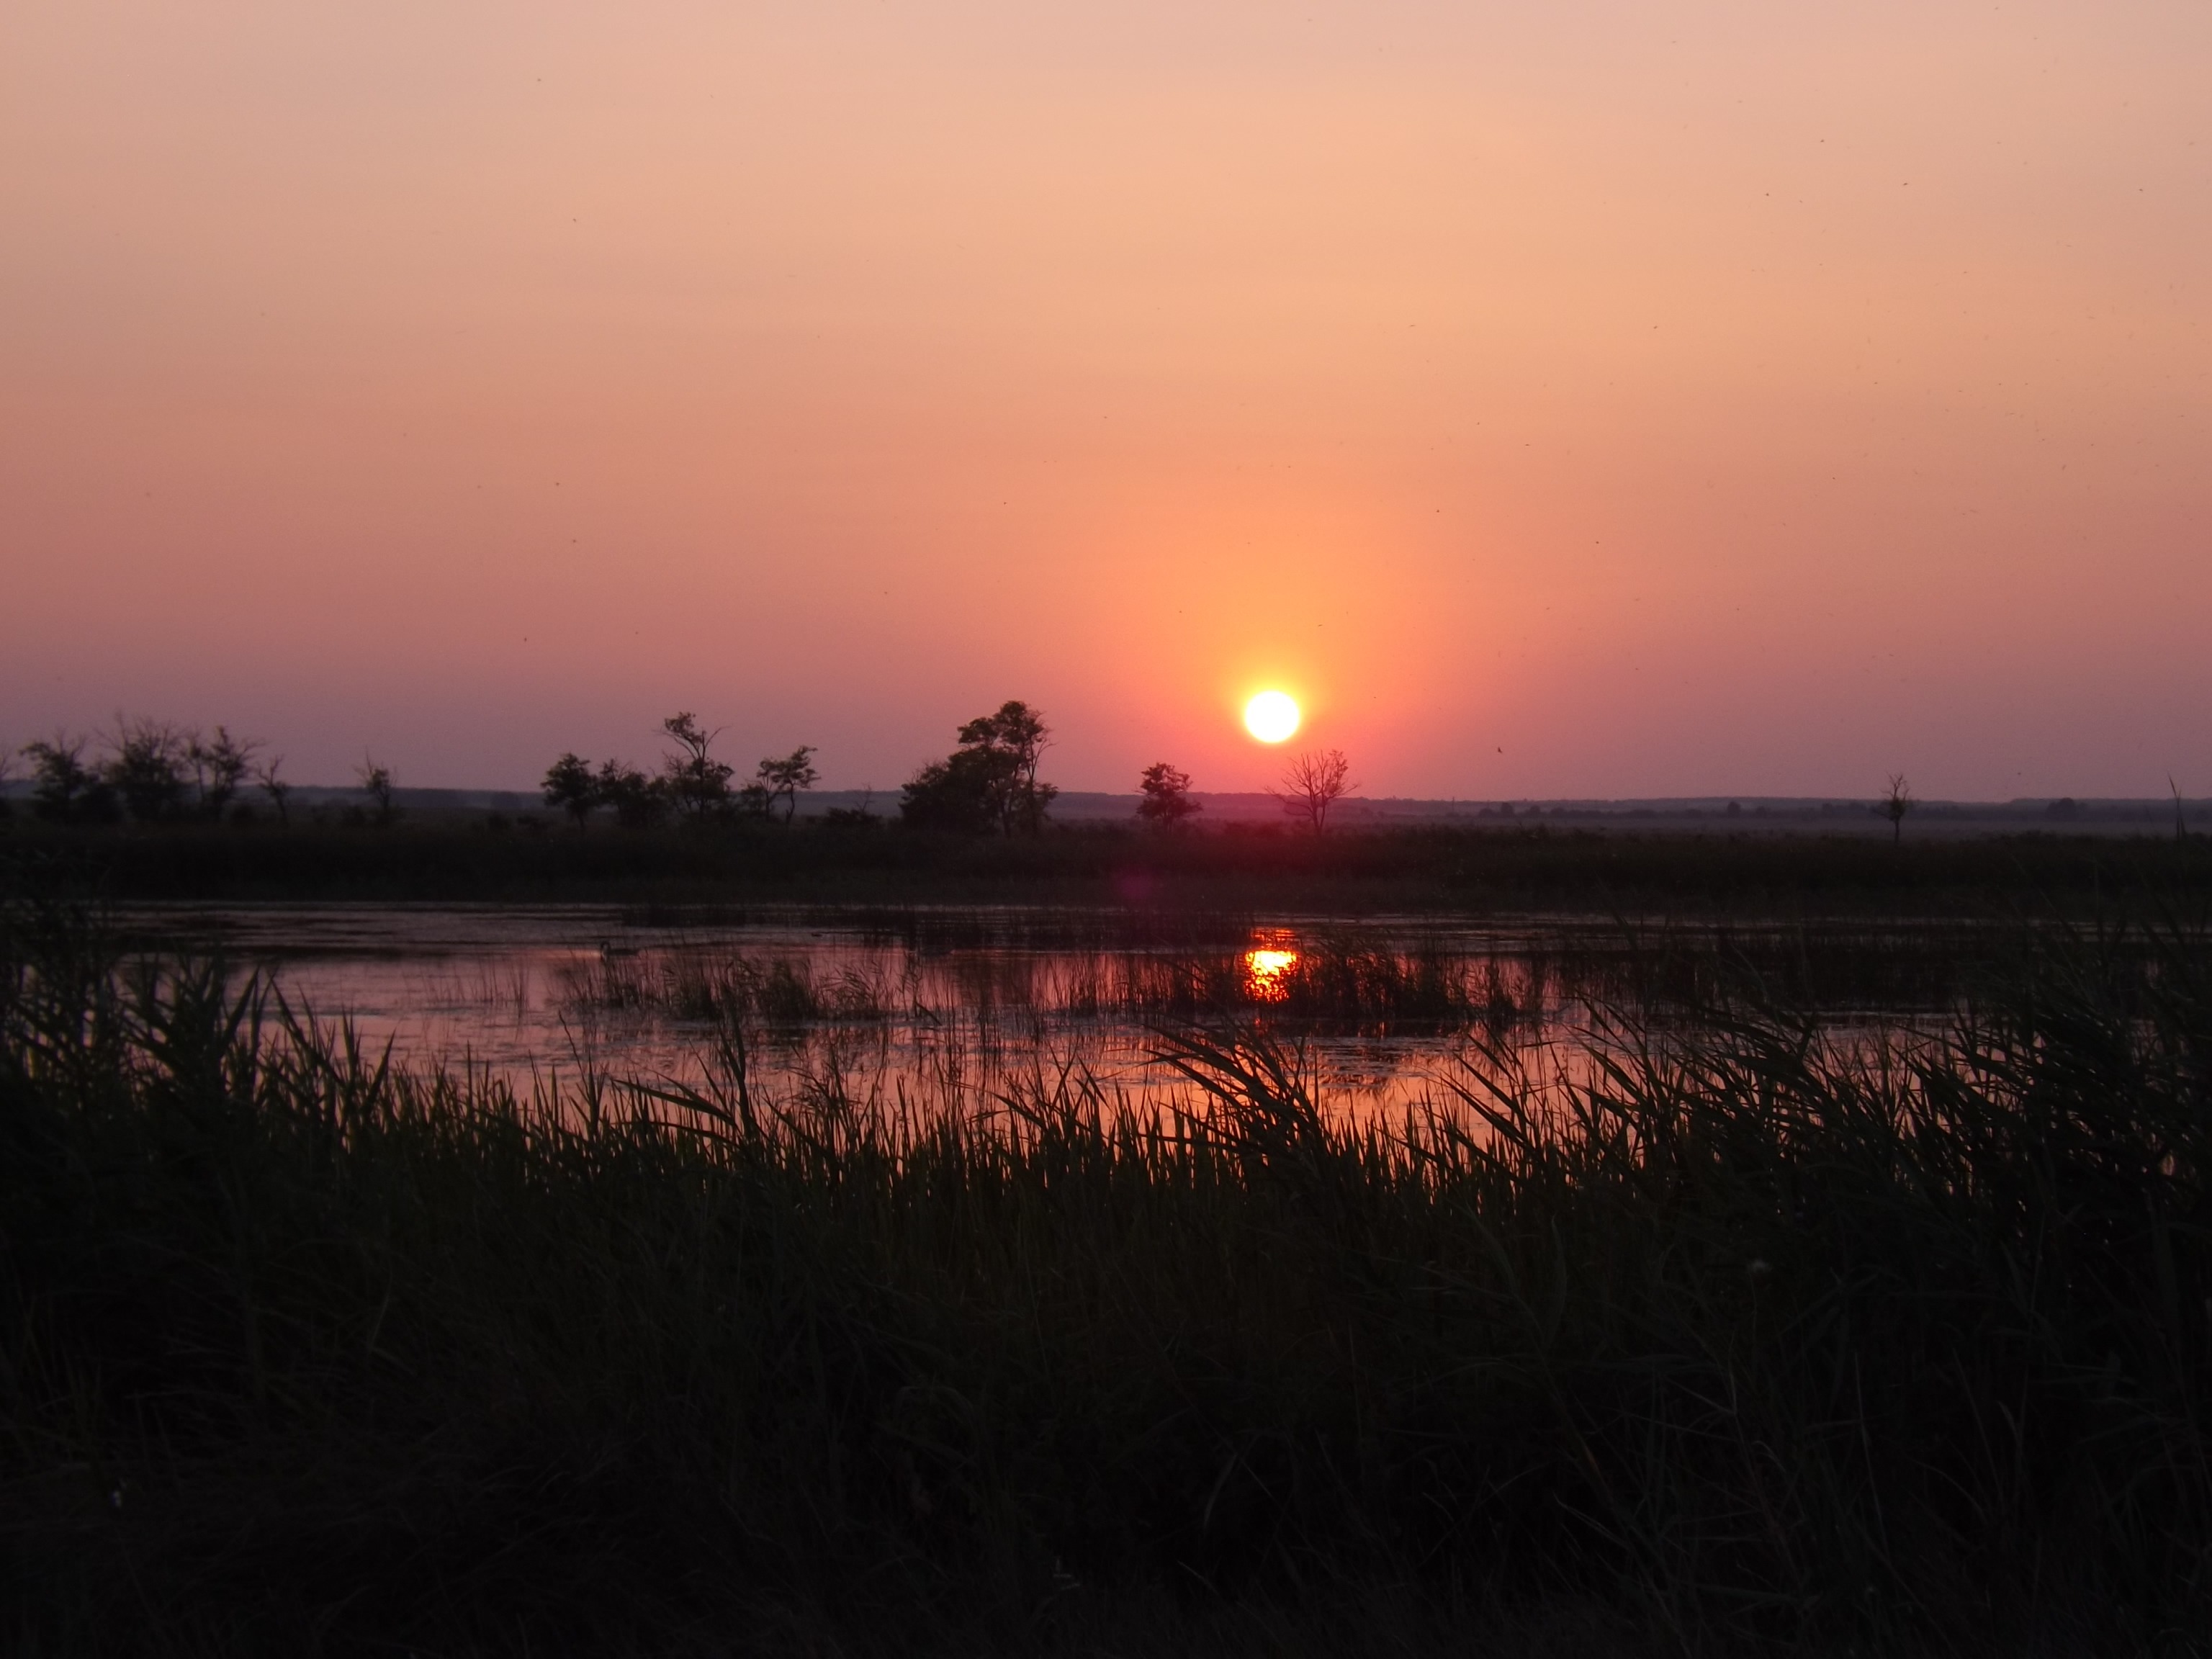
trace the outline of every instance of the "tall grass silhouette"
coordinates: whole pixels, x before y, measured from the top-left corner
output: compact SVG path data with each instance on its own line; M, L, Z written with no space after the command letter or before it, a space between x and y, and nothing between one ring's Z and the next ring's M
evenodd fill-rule
M747 1079L748 1009L730 1005L713 1079L697 1088L550 1073L527 1091L483 1074L410 1070L210 963L129 960L81 916L16 909L0 934L1 1612L17 1651L1182 1651L1234 1609L1267 1650L1342 1650L1399 1618L1407 1650L1570 1609L1586 1650L2189 1652L2210 1620L2212 954L2197 933L2045 935L2014 959L2009 989L1942 1033L1832 1041L1804 1012L1742 997L1659 1020L1624 1006L1583 1069L1479 1027L1447 1089L1392 1119L1331 1113L1302 1049L1260 1024L1159 1024L1156 1046L1204 1102L1182 1109L1044 1063L970 1095L855 1098L831 1075L772 1099Z

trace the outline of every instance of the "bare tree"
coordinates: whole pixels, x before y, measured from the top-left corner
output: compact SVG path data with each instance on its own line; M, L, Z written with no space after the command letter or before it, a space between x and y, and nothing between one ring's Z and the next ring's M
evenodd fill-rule
M167 724L149 719L126 720L119 716L109 754L100 767L102 777L121 799L133 820L147 823L175 817L182 807L186 787L185 770L191 740Z
M825 826L841 828L872 827L881 822L872 811L872 785L864 786L862 801L858 807L830 807L823 816L822 822Z
M32 741L20 751L33 762L33 811L37 816L57 822L107 821L115 816L115 792L101 775L100 769L84 763L87 739L58 731L51 741Z
M197 804L203 815L218 818L252 770L252 760L260 745L258 740L234 740L225 726L217 725L212 739L204 739L196 731L186 735L185 757L193 772Z
M360 787L371 799L374 805L377 823L388 823L392 817L393 781L389 769L375 762L372 757L365 756L363 764L356 770Z
M254 770L256 783L268 797L282 824L289 825L289 797L294 786L280 775L283 758L283 755L273 755Z
M1317 836L1324 833L1327 816L1334 805L1358 786L1349 780L1349 762L1340 750L1331 749L1325 751L1301 753L1290 763L1279 788L1269 792L1276 796L1286 814L1304 821Z
M1890 775L1887 797L1877 805L1877 811L1893 823L1893 844L1901 841L1902 824L1905 817L1918 804L1911 793L1905 777L1901 774Z
M2175 826L2177 841L2186 841L2186 832L2183 799L2172 775L2169 774L2169 788L2173 799L2175 810Z

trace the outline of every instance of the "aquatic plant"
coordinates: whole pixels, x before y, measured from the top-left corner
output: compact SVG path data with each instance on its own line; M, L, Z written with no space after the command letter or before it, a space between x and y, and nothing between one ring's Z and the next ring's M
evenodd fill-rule
M1594 1072L1565 1076L1528 1046L1475 1039L1450 1092L1389 1121L1331 1113L1307 1054L1262 1025L1164 1026L1157 1046L1207 1103L1179 1110L1044 1064L965 1097L855 1098L833 1072L781 1098L750 1079L742 1018L700 1087L549 1073L532 1091L470 1073L412 1071L208 963L136 962L66 914L17 910L0 932L1 1614L19 1651L1089 1650L1118 1628L1117 1650L1185 1650L1224 1617L1338 1651L1388 1606L1407 1652L1560 1613L1584 1633L1573 1650L2181 1652L2211 1623L2212 957L2197 934L2047 936L2014 958L2011 986L1942 1036L1833 1044L1790 1006L1743 999L1659 1024L1624 1011Z

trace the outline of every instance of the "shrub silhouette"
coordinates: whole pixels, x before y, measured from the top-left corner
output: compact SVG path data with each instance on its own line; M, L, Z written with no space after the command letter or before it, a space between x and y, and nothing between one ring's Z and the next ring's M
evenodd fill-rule
M594 783L595 799L612 810L619 824L627 829L651 829L665 822L670 809L670 797L662 780L653 779L635 767L611 758L602 764Z
M113 749L100 768L102 777L112 788L134 821L149 823L179 817L185 797L188 739L165 723L143 719L118 722Z
M117 815L113 789L94 768L88 766L83 760L86 739L58 733L52 740L31 742L21 751L32 763L33 814L52 823L109 822Z
M1139 777L1141 798L1136 813L1140 819L1162 830L1173 830L1202 810L1202 805L1189 799L1191 782L1188 774L1162 760L1147 768Z
M253 757L261 745L255 740L234 740L225 726L218 725L211 739L203 739L197 732L188 734L185 741L184 758L191 769L197 805L202 817L218 819L252 771Z

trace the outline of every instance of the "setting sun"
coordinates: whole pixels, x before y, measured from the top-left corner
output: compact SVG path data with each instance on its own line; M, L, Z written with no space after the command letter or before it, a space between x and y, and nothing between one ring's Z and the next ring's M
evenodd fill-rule
M1297 702L1286 694L1279 690L1266 690L1254 696L1246 706L1244 719L1247 728L1258 740L1272 744L1285 741L1298 729L1301 716Z

